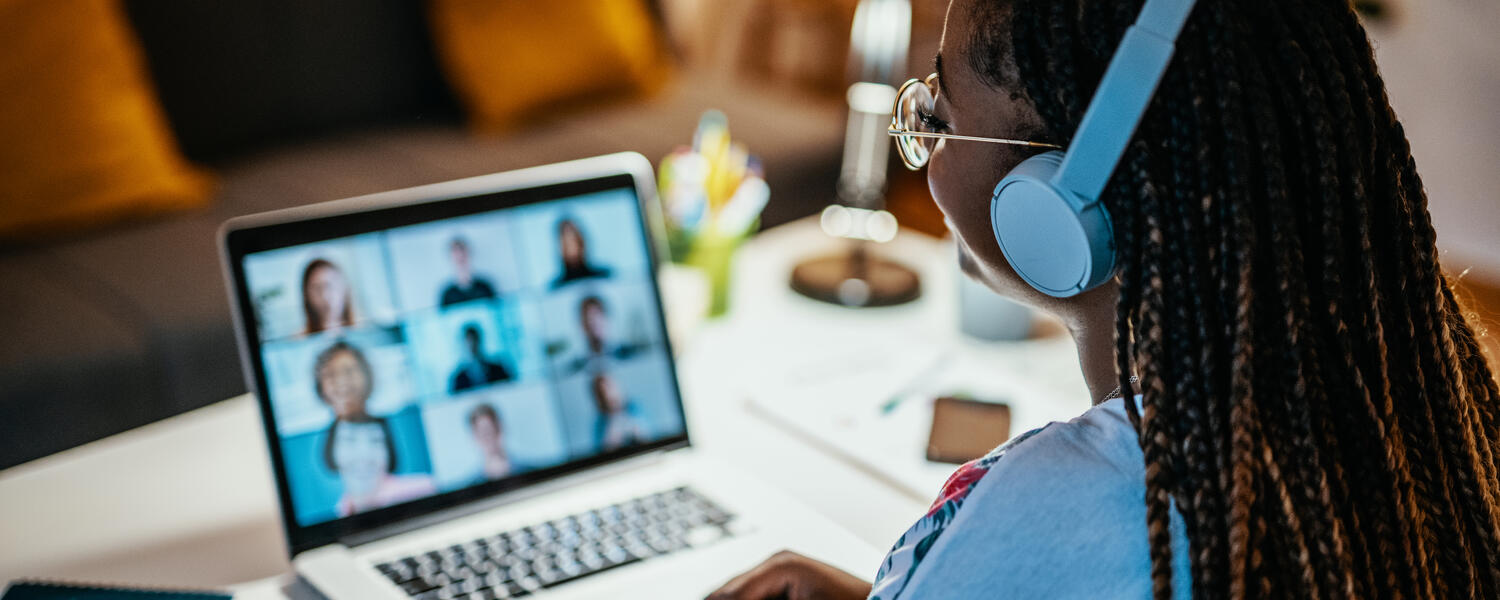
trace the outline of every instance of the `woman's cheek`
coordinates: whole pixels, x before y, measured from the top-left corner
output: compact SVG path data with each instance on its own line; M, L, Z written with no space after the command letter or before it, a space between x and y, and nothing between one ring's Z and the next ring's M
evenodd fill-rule
M965 273L999 293L1023 301L1034 293L1013 271L995 239L990 221L989 206L993 188L1003 173L997 173L999 167L1009 167L1020 161L1014 154L988 152L986 148L975 147L972 152L944 153L940 144L928 166L929 187L935 201L946 217L949 228L954 235L960 254L960 266Z
M928 178L929 188L950 229L960 245L966 247L975 259L986 258L990 253L975 245L985 243L991 237L988 210L989 197L988 169L982 168L982 160L970 165L964 164L965 159L976 158L959 153L944 152L944 144L939 144L928 166Z
M956 177L947 159L948 154L945 150L946 140L938 142L931 156L927 168L927 175L929 191L938 207L951 227L964 216L954 210L956 206L955 202L960 194L959 190L954 189L956 183L960 182L962 177Z

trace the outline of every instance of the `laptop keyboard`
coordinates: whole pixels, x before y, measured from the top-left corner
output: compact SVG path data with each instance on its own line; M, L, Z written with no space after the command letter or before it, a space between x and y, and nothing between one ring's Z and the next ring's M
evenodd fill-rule
M709 544L731 535L729 524L734 516L685 486L616 504L379 564L376 569L411 596L424 600L448 599L487 600L518 597L604 571L684 549Z

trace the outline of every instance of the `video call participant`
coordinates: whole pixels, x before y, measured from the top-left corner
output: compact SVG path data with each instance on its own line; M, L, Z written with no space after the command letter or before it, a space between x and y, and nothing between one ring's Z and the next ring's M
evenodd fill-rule
M303 272L302 281L302 299L306 322L305 333L310 334L354 325L352 289L348 279L340 268L328 260L320 258L308 263Z
M606 359L627 359L636 349L629 345L612 342L611 323L606 305L600 297L591 294L581 300L578 308L579 326L584 338L585 346L581 355L574 359L567 370L573 372L588 369L600 370L607 367Z
M469 413L468 420L472 436L481 455L482 463L480 476L475 479L486 480L500 479L509 475L515 470L504 446L504 428L502 420L496 410L488 404L480 404Z
M585 338L587 349L590 354L597 355L607 354L609 350L607 346L610 333L610 323L607 310L602 300L596 296L588 296L581 301L579 307L580 326Z
M488 280L473 273L471 261L471 251L468 243L463 237L456 237L449 243L449 255L453 266L454 278L441 292L440 307L446 307L474 300L495 298L497 294L495 288Z
M609 451L644 441L646 437L644 429L638 418L628 412L630 402L615 379L600 372L592 378L591 389L598 415L595 434L600 451Z
M488 359L484 356L482 334L477 324L468 322L462 329L463 359L452 375L450 390L455 393L488 384L512 379L512 373L502 364Z
M340 340L318 354L315 360L313 370L316 393L320 400L329 406L337 419L350 419L367 417L366 406L373 389L373 374L369 362L360 350L345 341Z
M554 289L571 282L585 279L609 277L610 272L607 268L590 264L588 257L587 242L579 226L570 217L559 220L557 227L561 272L552 285Z
M336 505L337 514L342 517L397 504L434 494L438 490L431 476L417 474L395 475L398 460L391 428L385 419L365 415L348 419L336 419L330 426L325 438L323 457L325 466L339 477L344 492Z

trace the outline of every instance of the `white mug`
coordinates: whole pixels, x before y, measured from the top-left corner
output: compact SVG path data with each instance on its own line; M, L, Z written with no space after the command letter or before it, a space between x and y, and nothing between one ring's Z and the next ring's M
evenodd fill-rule
M1034 319L1033 310L1027 306L999 295L985 285L968 277L960 271L954 261L958 281L959 327L963 333L979 339L991 341L1010 341L1026 339L1031 333Z

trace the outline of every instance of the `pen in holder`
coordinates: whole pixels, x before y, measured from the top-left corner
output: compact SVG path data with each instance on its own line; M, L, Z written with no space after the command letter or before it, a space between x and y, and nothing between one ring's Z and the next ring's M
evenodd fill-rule
M726 119L722 113L710 110L701 117L691 148L679 148L662 160L659 170L659 186L665 209L669 250L674 262L702 270L710 286L709 317L721 316L728 312L734 253L742 242L758 228L760 214L768 202L770 192L760 163L743 146L730 140Z

